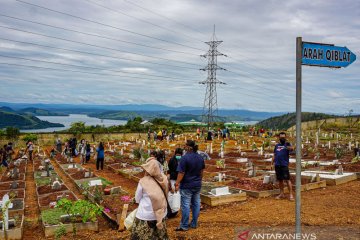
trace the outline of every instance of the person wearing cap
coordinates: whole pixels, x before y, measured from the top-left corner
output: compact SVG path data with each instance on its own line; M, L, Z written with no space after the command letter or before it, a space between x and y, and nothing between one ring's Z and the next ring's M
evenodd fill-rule
M198 228L198 219L200 212L200 193L202 181L203 171L205 167L205 163L203 158L197 153L198 147L194 141L188 140L185 146L186 154L182 157L177 169L178 171L178 175L177 180L175 184L175 189L176 191L180 190L181 200L181 209L182 215L180 225L175 231L186 231L190 228ZM189 225L190 207L192 212L192 220Z
M169 239L167 232L165 220L167 213L167 202L166 197L168 193L168 181L166 176L161 172L157 161L151 160L141 166L145 172L145 176L140 179L135 195L135 200L139 205L132 228L131 236L131 240L165 239Z

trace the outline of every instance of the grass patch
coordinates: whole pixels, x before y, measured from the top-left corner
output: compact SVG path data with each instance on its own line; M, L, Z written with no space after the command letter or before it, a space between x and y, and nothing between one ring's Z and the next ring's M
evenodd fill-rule
M49 225L56 225L60 223L60 219L61 215L65 215L66 214L62 209L58 208L53 208L55 209L48 209L41 212L41 217L44 224Z

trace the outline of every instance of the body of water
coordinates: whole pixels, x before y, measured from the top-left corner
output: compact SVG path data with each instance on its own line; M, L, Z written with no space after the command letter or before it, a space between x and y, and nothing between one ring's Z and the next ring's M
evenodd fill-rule
M47 128L43 129L23 130L20 131L23 132L32 132L36 133L43 132L51 132L64 130L69 129L71 124L74 122L80 122L78 121L85 122L86 127L87 126L98 125L103 125L107 127L117 125L124 125L128 122L125 120L116 120L102 119L86 116L88 115L80 114L71 114L68 116L37 116L38 118L42 120L47 121L54 123L60 123L66 126L64 127Z

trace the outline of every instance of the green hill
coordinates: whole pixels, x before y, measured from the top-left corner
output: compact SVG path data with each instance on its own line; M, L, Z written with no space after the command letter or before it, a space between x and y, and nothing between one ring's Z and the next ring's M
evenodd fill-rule
M262 121L256 124L256 126L267 129L280 129L284 130L289 128L296 124L296 113L288 113L283 115L275 117L272 117ZM339 116L321 113L309 112L303 112L302 115L302 122L332 118L338 117Z
M22 129L39 129L51 127L64 127L64 125L62 124L56 123L52 123L47 121L43 121L38 118L34 116L28 115L24 115L9 111L0 111L0 129L3 128L10 127L14 127Z
M30 107L28 108L21 109L17 111L18 113L30 115L35 116L69 116L66 114L54 112L47 110L38 108Z

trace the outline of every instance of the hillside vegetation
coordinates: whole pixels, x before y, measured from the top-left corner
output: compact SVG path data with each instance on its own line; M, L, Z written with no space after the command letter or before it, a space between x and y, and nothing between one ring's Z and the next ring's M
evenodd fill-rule
M23 129L39 129L51 127L64 127L64 125L62 124L56 123L52 123L47 121L43 121L36 117L31 115L15 112L14 110L1 108L0 111L0 129L8 127L13 127Z
M288 113L283 115L275 117L272 117L268 119L262 121L256 124L256 126L267 129L280 129L284 130L289 128L295 125L296 123L296 113ZM333 118L338 117L337 115L332 115L321 113L307 112L303 112L302 115L302 122L312 121L317 120Z

